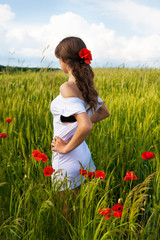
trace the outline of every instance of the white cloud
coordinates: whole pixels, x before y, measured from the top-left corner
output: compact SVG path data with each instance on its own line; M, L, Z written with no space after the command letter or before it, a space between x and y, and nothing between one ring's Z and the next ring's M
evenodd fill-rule
M18 53L17 51L18 54L28 57L40 57L42 55L42 51L40 49L26 48L22 48Z
M6 4L0 4L0 25L1 27L5 27L9 20L13 19L15 15L11 10L10 6Z
M29 66L32 66L32 62L39 60L35 66L39 66L43 55L48 62L54 61L54 67L57 67L58 61L54 55L54 50L59 41L68 36L77 36L82 38L86 43L88 49L92 51L93 59L93 66L105 66L107 62L112 65L125 63L126 65L135 66L146 64L149 66L158 67L154 65L155 59L159 59L160 53L160 48L159 44L160 40L160 35L156 34L141 38L135 36L130 39L123 37L118 37L115 31L107 28L103 23L96 24L94 23L90 24L82 17L71 12L68 12L63 14L51 16L49 23L38 25L34 24L30 25L22 25L12 24L12 28L8 23L6 30L4 32L0 27L0 39L4 39L0 44L3 44L3 48L0 48L0 54L7 55L10 49L14 49L14 58L21 59L30 59ZM42 51L46 48L44 52ZM160 60L158 64L160 65Z
M109 0L109 1L102 0L102 1L97 2L99 8L105 14L114 16L117 19L123 19L130 23L132 28L138 32L144 33L147 34L156 34L154 33L160 34L160 10L158 9L137 3L135 1L129 0L125 0L113 1Z

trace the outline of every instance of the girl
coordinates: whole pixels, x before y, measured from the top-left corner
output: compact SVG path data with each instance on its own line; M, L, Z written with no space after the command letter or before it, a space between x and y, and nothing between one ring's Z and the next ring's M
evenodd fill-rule
M79 170L83 167L84 170L91 169L95 170L96 168L92 159L90 151L85 141L85 140L92 128L92 124L109 117L109 111L100 97L98 97L98 93L94 87L94 74L90 65L92 58L91 52L86 47L85 43L79 37L67 37L59 43L55 50L55 54L59 61L63 72L69 75L68 81L62 84L60 88L60 94L51 102L51 109L54 119L54 137L51 144L51 150L53 151L52 166L55 170L56 178L61 184L60 192L67 188L74 189L81 185L81 177ZM67 186L63 184L65 179L67 179ZM54 175L52 174L52 180Z

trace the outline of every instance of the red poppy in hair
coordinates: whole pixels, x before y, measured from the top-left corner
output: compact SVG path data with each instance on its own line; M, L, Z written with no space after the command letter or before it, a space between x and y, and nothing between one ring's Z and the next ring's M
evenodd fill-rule
M105 173L102 171L99 170L95 172L95 177L97 178L104 179L105 177Z
M6 119L6 122L10 123L12 120L13 119Z
M129 180L137 180L137 176L135 175L133 171L129 172L127 172L125 177L124 180L124 181Z
M86 48L84 48L80 50L79 53L80 58L84 60L85 63L90 64L92 59L91 51L90 51Z
M142 153L142 158L145 159L150 159L156 157L154 156L156 155L151 152L147 151Z
M48 177L50 177L54 171L54 170L51 166L47 166L44 170L44 175Z

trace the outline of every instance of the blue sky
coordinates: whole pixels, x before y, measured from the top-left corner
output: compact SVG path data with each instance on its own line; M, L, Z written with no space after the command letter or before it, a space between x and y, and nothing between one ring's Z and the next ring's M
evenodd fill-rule
M123 64L127 67L160 67L160 1L156 0L151 1L149 0L91 0L43 0L36 1L26 0L0 0L0 64L5 65L36 67L45 67L49 66L54 67L59 67L59 64L54 55L54 49L60 40L67 36L79 36L85 41L89 50L91 50L93 56L92 67L111 67L119 66Z

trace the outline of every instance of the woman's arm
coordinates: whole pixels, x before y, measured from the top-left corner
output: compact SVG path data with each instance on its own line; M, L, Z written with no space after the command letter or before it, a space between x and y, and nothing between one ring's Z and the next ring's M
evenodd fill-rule
M92 129L92 123L90 119L86 113L75 114L74 116L76 119L78 123L78 126L76 131L74 135L70 141L65 141L60 138L57 136L55 136L51 144L51 150L56 151L60 153L66 154L67 153L73 150L77 147L85 140L89 133Z
M90 119L92 123L95 123L100 121L110 116L110 115L109 111L105 105L104 103L94 114L90 116Z

